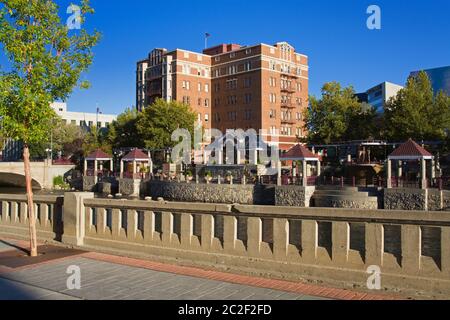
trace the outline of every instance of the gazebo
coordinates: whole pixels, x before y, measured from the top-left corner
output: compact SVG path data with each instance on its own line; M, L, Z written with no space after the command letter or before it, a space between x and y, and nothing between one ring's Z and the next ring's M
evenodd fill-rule
M298 144L292 148L281 156L280 159L282 161L302 161L302 186L306 187L308 183L307 176L307 162L315 162L317 165L317 175L320 176L321 172L321 165L319 156L313 153L307 148L300 144ZM281 174L281 164L279 164L278 169L279 170L278 175L280 182Z
M97 181L98 174L98 170L102 172L103 172L103 167L105 162L110 162L110 171L113 172L113 157L109 155L103 151L99 149L97 149L97 150L88 155L84 160L84 174L85 176L89 175L88 166L88 162L93 162L94 164L93 176L95 176Z
M124 164L127 163L132 163L133 167L132 172L132 178L134 179L141 172L138 172L138 166L142 168L143 167L144 168L148 167L149 168L149 172L152 172L152 163L151 159L148 154L144 153L142 150L138 149L134 149L129 153L122 158L120 164L120 177L124 179ZM143 177L139 175L139 179Z
M427 186L427 160L430 164L430 171L431 173L430 178L432 178L433 164L433 160L434 158L432 154L411 139L408 140L408 141L401 145L392 153L388 156L387 169L387 188L392 188L392 161L397 161L397 179L401 178L403 174L402 165L402 161L420 161L420 168L421 188L426 190Z

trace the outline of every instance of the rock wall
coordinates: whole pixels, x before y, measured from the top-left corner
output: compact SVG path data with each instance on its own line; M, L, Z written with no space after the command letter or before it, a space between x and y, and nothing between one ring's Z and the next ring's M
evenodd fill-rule
M384 208L387 210L426 210L426 190L409 188L395 188L391 189L384 189Z
M161 197L168 201L189 202L218 203L233 204L292 206L297 206L304 207L305 205L309 206L309 200L313 191L308 188L307 192L302 186L280 186L248 185L208 184L182 183L152 180L148 182L146 195L150 196L154 199Z
M318 197L314 199L315 207L345 208L364 209L378 210L378 199L374 197L367 198L361 199L356 198L354 199L334 197Z
M427 190L407 188L384 189L384 208L389 210L411 210L450 211L450 191L440 191L436 189L427 189Z
M93 176L83 176L83 191L88 192L97 192L97 185L95 182L95 177Z
M289 186L277 186L275 189L274 205L279 206L291 206L306 207L310 207L310 200L314 192L315 187L311 187Z

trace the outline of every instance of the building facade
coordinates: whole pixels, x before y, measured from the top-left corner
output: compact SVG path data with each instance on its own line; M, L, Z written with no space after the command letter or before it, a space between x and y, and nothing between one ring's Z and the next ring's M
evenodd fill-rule
M380 84L373 87L369 89L363 93L359 93L355 96L362 102L366 102L376 109L377 113L383 113L386 104L390 98L395 97L400 90L403 89L403 86L388 82L384 82Z
M308 57L296 52L295 48L284 41L273 45L260 44L253 46L242 46L235 44L224 44L210 48L198 53L178 49L170 52L165 49L154 49L147 59L137 63L137 109L141 111L157 99L174 100L188 104L197 115L204 128L220 129L224 134L227 129L265 129L270 137L277 136L280 148L284 150L291 148L305 133L303 129L303 112L308 104Z
M450 96L450 66L445 66L447 67L442 67L424 70L427 74L430 79L433 89L434 93L436 94L441 90L449 96ZM410 74L410 76L415 76L421 71L415 71Z
M51 106L58 116L59 116L68 124L72 124L83 128L88 129L94 126L98 128L105 129L114 121L117 119L117 115L106 114L100 113L72 112L67 110L67 103L56 102L51 104Z

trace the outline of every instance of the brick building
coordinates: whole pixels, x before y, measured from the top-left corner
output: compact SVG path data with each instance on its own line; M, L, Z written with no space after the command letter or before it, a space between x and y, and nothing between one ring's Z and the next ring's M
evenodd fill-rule
M137 63L136 104L139 112L157 98L182 102L189 104L205 128L215 128L224 132L228 129L266 129L269 135L279 135L280 148L286 150L293 146L303 135L303 110L308 106L308 57L295 51L293 47L284 41L273 45L260 44L253 46L242 46L235 44L224 44L207 49L200 53L196 53L185 50L168 51L164 49L155 49L149 54L148 58Z

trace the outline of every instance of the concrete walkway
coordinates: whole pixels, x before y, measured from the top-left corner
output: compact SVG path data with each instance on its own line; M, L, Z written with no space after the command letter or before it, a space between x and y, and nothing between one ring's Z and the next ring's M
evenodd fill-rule
M15 251L19 252L21 247L25 246L27 242L4 240L0 245L0 300L57 300L61 299L116 300L311 300L331 298L356 299L382 299L391 297L372 296L362 293L356 293L349 291L274 280L228 274L224 273L193 268L168 265L141 260L126 258L94 253L84 253L29 265L13 268L2 265L2 257ZM72 274L67 271L72 266L80 270L80 289L68 290L67 281ZM318 292L317 296L311 293Z

